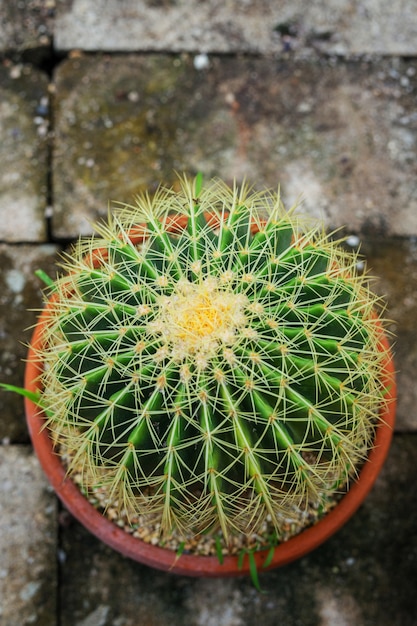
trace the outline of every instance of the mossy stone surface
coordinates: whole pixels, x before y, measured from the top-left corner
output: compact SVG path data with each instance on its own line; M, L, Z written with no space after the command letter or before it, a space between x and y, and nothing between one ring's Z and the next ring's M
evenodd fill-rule
M221 157L235 141L235 129L226 110L222 111L215 105L219 98L213 91L212 81L207 81L205 76L192 71L190 58L152 55L148 57L86 57L70 60L59 67L56 77L56 139L54 155L54 182L56 198L54 221L54 232L60 236L73 236L92 231L88 220L107 216L109 201L133 202L135 194L146 189L155 190L160 182L172 183L176 178L174 170L196 173L198 169L207 169L203 164Z
M1 339L0 362L0 381L18 386L23 384L24 369L27 350L26 345L30 340L32 327L36 321L36 309L40 309L42 302L41 289L43 285L34 273L40 267L52 277L56 275L55 262L58 256L56 247L52 245L13 245L0 244L0 335ZM28 435L23 410L23 401L21 397L0 389L0 441L14 442L28 442Z
M2 139L0 143L0 241L15 242L20 241L31 242L42 241L46 236L46 224L44 216L48 198L48 127L49 119L48 96L48 79L45 74L28 65L13 65L5 63L0 68L0 133Z
M21 2L11 2L5 0L0 3L0 51L8 53L18 51L24 56L30 57L32 61L44 58L51 43L56 1L52 0L33 0Z
M414 164L417 157L413 111L417 79L415 61L381 61L376 67L372 61L348 64L332 60L289 61L260 58L212 57L208 69L196 70L191 56L146 55L84 56L66 61L58 67L55 77L55 130L53 179L55 200L54 233L61 238L91 232L91 220L106 216L111 201L132 202L136 193L146 188L152 191L161 181L168 185L175 181L175 170L194 174L200 170L206 178L219 176L229 182L246 180L260 188L280 186L286 206L302 200L302 209L316 218L323 218L329 229L347 224L352 231L403 235L417 232L417 208Z

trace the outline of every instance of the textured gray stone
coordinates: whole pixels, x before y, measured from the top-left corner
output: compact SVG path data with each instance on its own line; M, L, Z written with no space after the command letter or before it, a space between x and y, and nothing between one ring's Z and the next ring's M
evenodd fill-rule
M415 330L417 315L417 242L415 237L408 239L381 239L363 238L361 250L367 261L371 274L377 278L373 283L373 287L384 299L387 305L385 316L388 320L386 324L387 329L392 335L390 339L392 344L397 374L398 396L398 404L396 430L402 432L417 431L417 415L416 411L417 401L416 373L417 369L417 339Z
M32 55L39 55L39 49L46 50L51 43L52 35L52 25L55 7L55 0L30 0L20 1L0 0L0 50L7 52L26 52L30 51Z
M274 25L279 19L279 10L267 0L254 2L250 0L225 2L221 0L210 0L203 2L196 0L124 0L120 2L99 0L92 5L88 0L58 1L55 29L55 46L59 51L78 47L85 50L168 50L175 51L188 50L226 52L240 50L255 52L281 49L280 38L273 30Z
M4 626L25 626L33 623L39 626L55 626L57 603L56 538L56 499L48 488L38 463L28 446L0 446L0 623Z
M0 358L0 381L19 386L23 384L24 360L27 352L26 344L30 341L31 332L29 329L37 319L34 309L40 309L42 300L41 293L42 282L34 275L35 270L42 269L54 277L56 272L53 267L57 257L57 248L52 245L13 245L0 244L0 339L1 343ZM11 442L24 442L28 440L27 430L23 416L22 399L15 394L0 390L0 441L5 440Z
M0 177L0 241L42 241L46 235L45 220L44 215L47 203L48 165L47 139L48 129L48 80L46 75L27 65L5 63L0 68L0 160L1 164Z
M281 185L282 195L288 206L302 198L302 208L315 217L323 217L328 228L346 225L353 231L403 235L417 234L417 185L414 168L417 157L415 99L417 63L404 61L359 62L348 64L322 60L292 63L262 59L212 58L208 69L196 70L191 56L129 55L116 57L84 57L72 59L60 65L55 76L56 100L55 117L54 188L55 198L54 231L57 236L74 236L92 230L88 220L105 217L111 200L132 202L134 194L145 188L154 189L160 181L170 184L175 178L173 170L183 170L192 175L201 170L206 178L217 175L231 182L245 179L259 187Z
M341 0L314 0L307 3L302 0L285 0L279 3L266 0L204 0L97 0L93 3L88 0L58 0L55 30L55 45L60 50L79 48L86 50L133 51L154 50L217 52L287 53L306 56L320 52L339 55L370 54L415 55L417 50L417 26L414 0L368 0L352 3Z

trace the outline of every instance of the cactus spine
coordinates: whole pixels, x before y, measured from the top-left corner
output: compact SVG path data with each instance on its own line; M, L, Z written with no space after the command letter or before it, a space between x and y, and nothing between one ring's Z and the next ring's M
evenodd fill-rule
M70 451L71 471L80 471L86 492L103 484L120 506L155 519L164 534L175 528L180 533L221 530L226 541L235 533L255 533L267 517L279 537L284 523L295 507L318 506L350 479L372 443L375 420L382 402L381 355L374 311L376 300L356 270L357 258L327 238L321 227L304 229L294 211L284 212L278 194L231 188L216 180L203 189L199 178L192 182L184 178L179 191L160 189L153 198L143 194L134 206L120 207L105 225L97 226L98 237L82 242L63 264L64 271L48 304L49 316L40 359L45 363L40 404L48 414L48 425L56 441Z

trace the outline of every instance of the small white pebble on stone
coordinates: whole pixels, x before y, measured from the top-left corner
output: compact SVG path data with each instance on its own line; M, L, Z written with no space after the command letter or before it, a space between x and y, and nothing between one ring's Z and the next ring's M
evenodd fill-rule
M21 589L21 590L19 594L20 598L25 602L32 599L38 591L41 585L41 581L32 581L28 583Z
M355 235L350 235L346 240L346 244L352 247L356 247L359 245L360 241L359 237Z
M20 77L22 73L22 66L20 65L15 65L11 68L10 73L10 78L15 79L21 78Z
M297 107L297 112L299 113L306 114L311 112L313 108L312 104L311 103L306 101L302 101Z
M46 123L41 125L39 125L37 129L37 133L40 138L43 138L47 136L48 130Z
M20 293L23 289L26 283L26 279L23 273L15 269L11 269L5 273L6 282L10 290L14 293Z
M57 553L58 561L62 564L66 562L67 557L66 552L62 549L58 549Z
M195 55L193 63L194 63L194 68L197 70L202 70L207 69L210 65L210 63L208 55L204 53L200 53L202 54Z
M139 100L139 93L136 91L130 91L127 97L130 102L138 102Z

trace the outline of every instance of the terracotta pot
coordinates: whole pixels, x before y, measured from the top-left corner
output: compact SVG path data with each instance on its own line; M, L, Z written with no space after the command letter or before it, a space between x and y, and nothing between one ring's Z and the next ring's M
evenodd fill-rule
M149 544L128 534L111 522L92 506L68 477L58 455L54 452L52 443L47 430L44 426L45 417L39 408L25 397L25 404L28 427L36 453L45 472L52 486L65 506L77 520L101 540L124 555L150 566L184 575L197 576L233 576L249 573L249 564L247 556L239 569L237 557L229 556L224 558L224 563L220 564L216 556L196 556L183 553L179 558L173 551ZM392 359L387 340L381 328L381 349L388 349L385 367L385 383L388 389L387 397L389 401L382 410L374 444L357 480L335 508L316 524L276 547L273 558L265 569L281 566L301 557L317 547L342 527L360 506L371 489L380 471L388 452L392 436L395 418L396 396L396 386ZM36 360L36 354L42 342L43 328L48 316L48 304L42 313L36 326L29 351L25 375L25 388L34 392L39 386L38 378L43 364ZM263 565L268 555L268 550L255 553L256 563L259 571L263 571Z

